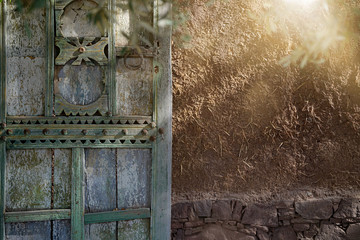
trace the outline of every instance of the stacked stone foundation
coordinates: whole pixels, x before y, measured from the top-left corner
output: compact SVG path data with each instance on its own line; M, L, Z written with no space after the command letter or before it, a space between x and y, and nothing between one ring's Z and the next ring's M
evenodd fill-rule
M360 199L308 199L310 200L292 201L284 201L269 203L244 204L239 200L207 200L175 203L172 207L172 239L175 240L229 240L295 240L299 239L304 240L360 240Z

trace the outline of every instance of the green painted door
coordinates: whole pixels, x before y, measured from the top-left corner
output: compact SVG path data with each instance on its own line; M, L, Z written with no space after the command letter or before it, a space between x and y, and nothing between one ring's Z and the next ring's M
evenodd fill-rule
M171 103L170 29L156 28L160 34L155 36L140 28L137 20L144 17L157 27L158 13L168 6L155 1L144 16L137 16L117 7L124 0L49 0L46 9L37 10L25 16L15 12L11 2L3 2L1 8L0 47L1 51L0 96L0 196L1 200L0 239L92 239L127 239L131 240L150 239L170 239ZM112 15L108 29L104 31L87 22L87 13L95 10L107 9ZM123 35L133 33L137 27L141 54L129 46L129 40Z

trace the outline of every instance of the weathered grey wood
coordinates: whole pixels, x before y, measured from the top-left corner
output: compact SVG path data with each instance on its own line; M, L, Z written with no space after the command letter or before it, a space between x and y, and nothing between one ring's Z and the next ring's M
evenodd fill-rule
M64 37L101 37L101 31L95 26L88 21L87 16L88 12L99 5L94 1L88 0L75 0L66 6L63 13L60 17L60 22L57 22L57 24L61 24L60 28L61 32Z
M6 224L6 239L11 240L47 240L51 239L51 226L50 221L46 221L44 222L39 222L17 223L10 223Z
M89 212L110 211L116 208L116 149L85 149L85 212Z
M159 129L163 129L164 134L158 138L154 145L153 152L152 193L152 218L151 227L152 231L151 236L153 240L170 239L171 207L171 174L172 142L172 88L171 65L171 27L167 27L165 28L159 28L159 53L154 64L154 68L158 68L160 71L154 76L157 80L155 118ZM158 11L168 11L171 6L169 5L164 5Z
M62 67L57 67L58 71L55 75L55 88L54 90L55 94L59 94L69 103L77 105L86 105L90 104L94 102L100 98L104 90L104 84L105 74L103 69L99 66L88 66L84 64L77 66L68 65L68 64Z
M4 2L4 1L0 3L0 122L5 122L6 120L6 101L5 103L6 97L6 78L5 74L6 70L5 66L6 66L5 42L5 36L4 32L5 26ZM4 226L2 227L0 226L2 229L0 233L0 239L5 236L4 235Z
M51 161L52 157L50 149L34 149L32 150L11 150L7 151L6 172L6 207L7 211L35 210L38 209L49 209L51 206Z
M126 208L124 209L131 208L150 207L150 200L151 178L151 151L146 149L118 149L117 154L118 165L117 172L117 181L118 196L117 200L119 209Z
M120 221L118 223L118 240L135 240L133 239L140 240L149 240L150 238L150 223L149 219L134 219L136 220Z
M129 69L125 66L124 61L127 61L128 64L135 65L141 62L141 58L117 58L117 72L116 76L117 94L117 105L118 109L117 114L120 115L141 115L148 116L152 115L153 109L153 60L148 58L144 59L140 69L134 70Z
M47 67L46 60L46 44L47 42L45 18L45 10L38 10L33 12L24 19L24 15L14 12L13 6L7 5L6 9L5 20L6 29L5 34L6 54L7 58L6 65L7 87L7 109L8 115L44 115L46 71ZM27 24L29 31L26 30L25 24Z
M71 179L72 153L70 149L54 149L54 184L53 182L54 188L54 209L66 208L70 208L71 204Z
M85 225L85 239L90 240L116 240L116 223L101 223L99 224L93 224Z
M0 145L0 240L5 239L5 221L4 217L5 209L5 187L6 183L5 179L6 161L6 144L5 142L1 142Z
M58 221L53 221L53 236L52 240L70 240L71 238L71 225L70 220L56 220Z

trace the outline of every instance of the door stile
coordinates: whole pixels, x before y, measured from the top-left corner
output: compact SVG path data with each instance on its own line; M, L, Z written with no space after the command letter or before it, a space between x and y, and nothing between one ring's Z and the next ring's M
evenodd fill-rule
M159 135L153 145L152 185L151 226L151 240L166 240L170 239L171 207L171 159L172 153L171 149L172 143L172 124L171 120L172 112L172 90L171 67L171 27L159 28L157 22L159 15L157 14L163 10L171 10L171 4L162 4L162 1L156 0L156 6L154 10L154 25L157 30L158 34L156 42L158 50L154 63L154 117L158 130Z
M6 144L5 142L1 142L0 145L0 200L1 198L0 207L1 214L0 223L0 238L1 240L5 239L5 216L4 218L5 212L5 188L6 180L5 176L6 162Z
M4 31L5 26L4 5L4 0L0 5L0 17L1 21L0 26L0 52L1 50L0 57L0 97L0 116L1 132L5 131L6 115L6 104L5 100L6 92L6 75L5 66L6 62L5 49L5 29ZM4 215L5 211L5 180L6 148L6 144L5 139L2 138L0 141L0 202L0 214L1 212L0 221L0 240L5 239L5 219Z
M4 6L5 4L3 0L1 4L0 2L0 17L1 21L0 26L0 52L1 50L0 57L0 92L1 90L0 97L0 124L6 122L6 73L5 69L6 63L5 42L5 13Z
M116 81L116 58L115 37L115 18L114 20L115 12L115 1L117 0L109 0L108 9L110 14L109 35L108 53L109 59L108 58L109 64L109 85L108 83L109 90L108 88L109 96L109 105L108 107L110 114L108 115L117 116L118 113L117 106Z
M73 148L72 153L72 172L71 183L72 187L71 194L71 235L72 239L80 240L84 240L84 208L85 210L84 201L84 156L85 156L83 148Z
M54 29L54 0L48 0L46 4L47 24L46 28L47 27L46 31L47 35L47 43L46 56L47 66L46 83L45 112L45 116L49 117L53 116L53 90L54 68L54 44L55 46L54 37L55 36Z

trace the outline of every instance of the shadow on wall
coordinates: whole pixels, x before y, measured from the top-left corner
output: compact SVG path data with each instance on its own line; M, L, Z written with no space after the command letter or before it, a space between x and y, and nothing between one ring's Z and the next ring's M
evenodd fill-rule
M333 49L327 61L321 65L308 65L302 69L296 66L284 68L278 62L291 51L300 39L295 30L290 34L277 33L269 35L265 27L250 18L248 12L261 10L263 1L239 1L235 0L215 1L210 5L204 0L195 0L183 5L183 11L189 14L189 21L174 37L175 41L181 33L187 33L193 36L188 46L173 45L174 110L173 121L174 128L173 159L173 188L174 198L179 195L192 192L222 193L226 192L241 193L250 191L273 192L286 189L315 188L340 189L344 190L359 189L360 157L360 140L358 132L360 124L360 72L356 54L349 44L342 44Z

